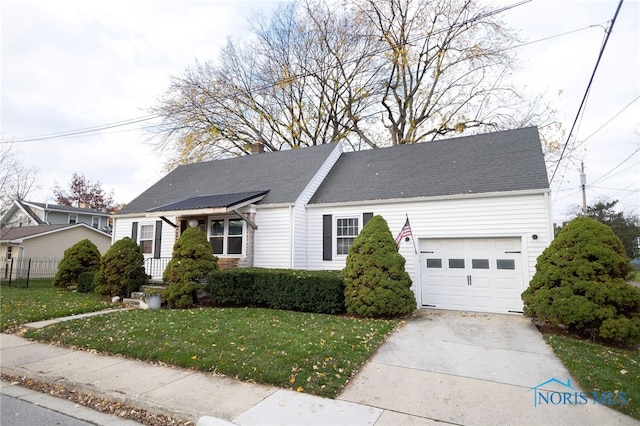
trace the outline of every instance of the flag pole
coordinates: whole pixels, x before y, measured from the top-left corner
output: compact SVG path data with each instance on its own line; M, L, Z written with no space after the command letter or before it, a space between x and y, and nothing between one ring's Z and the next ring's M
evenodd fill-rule
M411 232L411 238L413 243L415 255L416 254L418 253L416 245L414 235L412 230ZM409 222L408 214L406 214L407 222Z

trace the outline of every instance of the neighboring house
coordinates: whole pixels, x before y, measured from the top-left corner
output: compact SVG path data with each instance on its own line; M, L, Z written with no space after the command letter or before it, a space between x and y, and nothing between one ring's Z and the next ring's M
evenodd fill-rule
M111 245L111 235L83 223L73 224L41 225L16 227L2 227L0 234L0 264L2 268L0 278L7 279L10 273L13 278L22 278L26 273L30 258L32 262L32 267L38 270L37 278L46 278L55 276L57 262L63 258L64 251L83 239L88 239L96 245L101 254L105 253ZM35 273L30 277L36 277Z
M14 203L0 220L2 227L15 227L36 225L69 224L83 223L100 230L105 231L110 231L110 214L83 207L73 207L58 205L47 203L40 203L21 200L16 200Z
M113 241L129 236L138 242L149 261L169 259L175 241L187 226L198 226L207 234L221 267L248 266L303 269L340 269L344 267L349 247L368 219L375 215L383 215L395 237L409 218L413 236L399 245L414 286L418 307L495 312L522 311L520 295L534 274L536 259L553 238L548 180L537 128L530 128L355 152L343 152L340 144L332 144L180 166L133 200L114 216ZM158 277L162 269L146 272Z

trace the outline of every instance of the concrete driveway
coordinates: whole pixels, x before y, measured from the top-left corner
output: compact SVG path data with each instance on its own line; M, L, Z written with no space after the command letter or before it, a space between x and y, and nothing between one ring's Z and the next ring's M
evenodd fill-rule
M470 425L521 424L578 424L583 425L640 424L633 419L591 400L586 403L577 396L581 391L530 321L522 316L433 310L411 318L382 345L376 353L347 386L338 399L381 408L386 410L375 426L387 424L433 424L437 422ZM547 385L537 387L551 380Z

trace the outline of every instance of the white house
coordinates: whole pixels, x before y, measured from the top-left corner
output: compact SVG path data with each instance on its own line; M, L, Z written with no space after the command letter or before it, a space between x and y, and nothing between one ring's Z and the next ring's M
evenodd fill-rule
M149 260L147 273L161 276L160 261L170 257L174 241L187 226L199 226L208 236L222 267L247 266L305 269L343 269L350 244L371 216L380 215L386 219L395 237L409 218L412 236L401 242L400 251L406 259L419 307L495 312L517 312L522 310L520 295L534 274L536 259L553 238L548 180L537 128L529 128L356 152L343 152L339 143L180 166L132 201L114 217L113 241L128 236L136 240Z

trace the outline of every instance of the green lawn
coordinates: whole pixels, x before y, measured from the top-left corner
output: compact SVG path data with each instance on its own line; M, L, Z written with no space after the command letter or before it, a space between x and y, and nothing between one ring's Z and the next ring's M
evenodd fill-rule
M335 397L347 381L398 324L399 320L374 320L276 310L235 308L231 309L204 308L185 310L132 310L66 322L28 333L25 337L62 344L118 354L153 362L163 362L180 367L218 373L244 380L272 385L327 397Z
M102 301L94 295L72 292L50 288L32 288L26 289L4 286L0 286L0 330L4 332L10 331L25 323L106 309L113 305Z
M544 337L556 354L569 370L571 374L585 392L623 392L628 403L623 405L612 405L613 408L640 420L640 350L613 348L564 336L546 335Z

